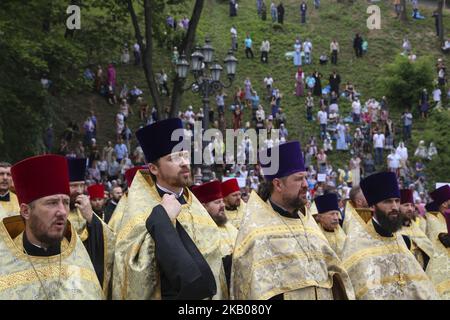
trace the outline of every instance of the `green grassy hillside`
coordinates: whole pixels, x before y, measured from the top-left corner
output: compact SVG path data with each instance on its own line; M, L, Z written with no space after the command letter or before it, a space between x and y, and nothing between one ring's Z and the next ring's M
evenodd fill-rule
M401 50L402 40L406 35L410 39L414 53L419 57L429 55L435 60L442 56L434 29L434 20L431 16L433 8L421 8L421 13L427 17L425 20L411 20L410 13L412 9L408 0L408 22L404 23L396 19L391 5L387 5L385 1L376 3L381 7L381 30L369 30L366 25L368 4L364 1L359 1L353 5L337 4L335 0L322 0L320 9L315 11L312 1L308 1L307 24L300 24L299 1L289 0L283 1L286 13L284 25L272 24L270 14L270 4L267 0L267 21L262 21L257 17L255 0L240 0L237 17L228 17L228 1L207 0L205 6L197 35L198 42L202 44L205 36L209 36L215 49L215 57L222 61L231 44L229 29L234 23L238 31L239 49L235 56L239 59L237 76L232 88L225 91L229 96L225 104L230 105L235 86L242 86L245 78L250 77L253 86L262 98L265 91L263 79L270 72L275 80L275 85L283 94L282 106L288 116L287 126L291 139L299 139L304 146L309 135L318 135L318 124L315 122L307 123L304 105L304 98L298 98L293 94L295 82L294 78L296 69L291 60L286 60L284 56L285 52L292 51L295 38L300 35L302 41L307 37L313 42L313 65L304 66L304 72L309 73L316 69L324 75L323 87L327 84L328 76L334 67L341 76L342 82L352 81L361 96L362 103L373 96L379 100L380 96L376 91L376 80L382 73L384 64L392 62ZM57 126L58 130L70 119L74 119L81 124L91 109L98 114L99 124L98 144L102 145L108 140L114 140L114 118L119 106L110 106L99 96L90 92L83 92L64 99L60 103L61 107L60 122ZM144 90L146 98L150 101L142 68L129 65L117 67L119 85L125 83L130 87L136 85ZM339 42L341 51L337 67L331 65L319 66L318 59L321 52L329 53L329 43L334 37ZM411 156L425 128L435 128L432 121L437 121L434 116L426 124L416 116L413 127L413 143L409 145L409 151ZM174 70L170 63L171 53L161 48L155 48L156 68L164 68L170 77L174 75ZM368 54L361 59L356 59L353 52L352 39L357 31L369 42ZM271 44L271 51L269 55L269 64L261 64L259 60L259 47L264 37L268 38ZM254 45L255 59L245 59L243 42L248 31L251 35ZM183 110L190 104L197 110L201 105L201 97L188 91L183 97ZM348 155L331 154L329 158L335 167L348 163ZM134 107L135 115L130 117L129 125L134 131L140 124L137 115L137 107ZM341 115L347 115L350 109L350 104L342 98L339 105ZM449 169L446 175L437 177L430 172L431 180L450 181ZM390 109L391 117L398 126L400 110ZM444 20L447 33L450 28L450 12L446 10ZM440 156L450 158L442 142ZM430 139L443 139L428 133L425 138L428 146ZM245 121L249 120L250 110L245 110ZM266 114L270 112L268 103L265 103ZM450 61L448 56L444 58L448 68ZM448 111L444 111L444 117L449 118ZM133 33L130 25L130 42ZM231 125L229 113L227 125ZM211 105L215 106L213 98Z

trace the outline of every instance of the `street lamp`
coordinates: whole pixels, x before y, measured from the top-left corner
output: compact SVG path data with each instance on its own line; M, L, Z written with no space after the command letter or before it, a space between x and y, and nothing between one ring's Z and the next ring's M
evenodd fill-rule
M196 80L186 88L182 90L188 90L190 89L194 92L199 92L201 95L204 108L203 129L206 130L209 128L209 97L225 88L229 88L234 80L238 61L234 56L232 50L230 50L224 60L226 70L227 74L228 84L221 83L220 78L223 68L216 59L210 66L208 74L207 67L213 60L213 55L214 49L210 43L210 39L206 39L204 47L197 46L191 56L190 68ZM186 80L189 67L189 64L184 54L182 54L176 64L176 70L178 77L182 80Z
M202 53L204 57L204 62L209 63L212 61L212 57L213 55L214 49L210 43L210 42L209 38L206 38L205 43L205 44L202 48Z

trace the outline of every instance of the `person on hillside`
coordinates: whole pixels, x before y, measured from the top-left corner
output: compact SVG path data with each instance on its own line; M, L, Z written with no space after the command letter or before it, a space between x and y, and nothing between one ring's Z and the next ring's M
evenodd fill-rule
M280 4L277 7L277 13L278 23L283 24L284 20L284 18L285 10L282 2L280 0Z
M362 57L363 51L362 45L363 43L363 38L359 35L361 34L357 33L356 34L353 41L353 46L355 53L356 57Z
M302 1L301 5L300 6L301 22L302 24L306 23L307 3L306 5L305 1Z

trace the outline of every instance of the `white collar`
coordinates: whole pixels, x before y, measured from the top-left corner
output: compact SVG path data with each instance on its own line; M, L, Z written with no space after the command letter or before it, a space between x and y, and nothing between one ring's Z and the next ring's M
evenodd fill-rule
M181 191L178 194L168 189L161 186L157 183L156 182L157 187L161 190L166 193L175 195L177 197L175 198L180 198L183 194L184 190L182 187Z

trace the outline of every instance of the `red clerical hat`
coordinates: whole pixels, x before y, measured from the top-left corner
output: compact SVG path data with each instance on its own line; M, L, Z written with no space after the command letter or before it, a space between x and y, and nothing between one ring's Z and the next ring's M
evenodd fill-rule
M134 178L134 177L138 170L144 169L148 168L145 166L136 166L131 168L126 171L125 172L125 176L127 183L129 189L130 187L132 182Z
M237 179L235 178L231 179L230 179L224 182L222 182L221 187L223 197L225 197L232 193L240 190Z
M197 198L201 203L207 203L219 199L223 198L223 196L221 192L221 183L218 181L213 181L201 185L199 186L194 186L192 187L192 191Z
M413 194L411 189L401 189L400 192L400 196L401 204L410 203L414 205Z
M101 184L96 184L89 186L87 189L90 199L99 199L97 198L103 199L105 196L104 192L105 192L104 186Z
M48 196L58 194L63 194L70 195L68 167L66 158L62 156L49 154L47 155L37 156L25 159L12 166L11 172L19 202L28 204L37 199Z

